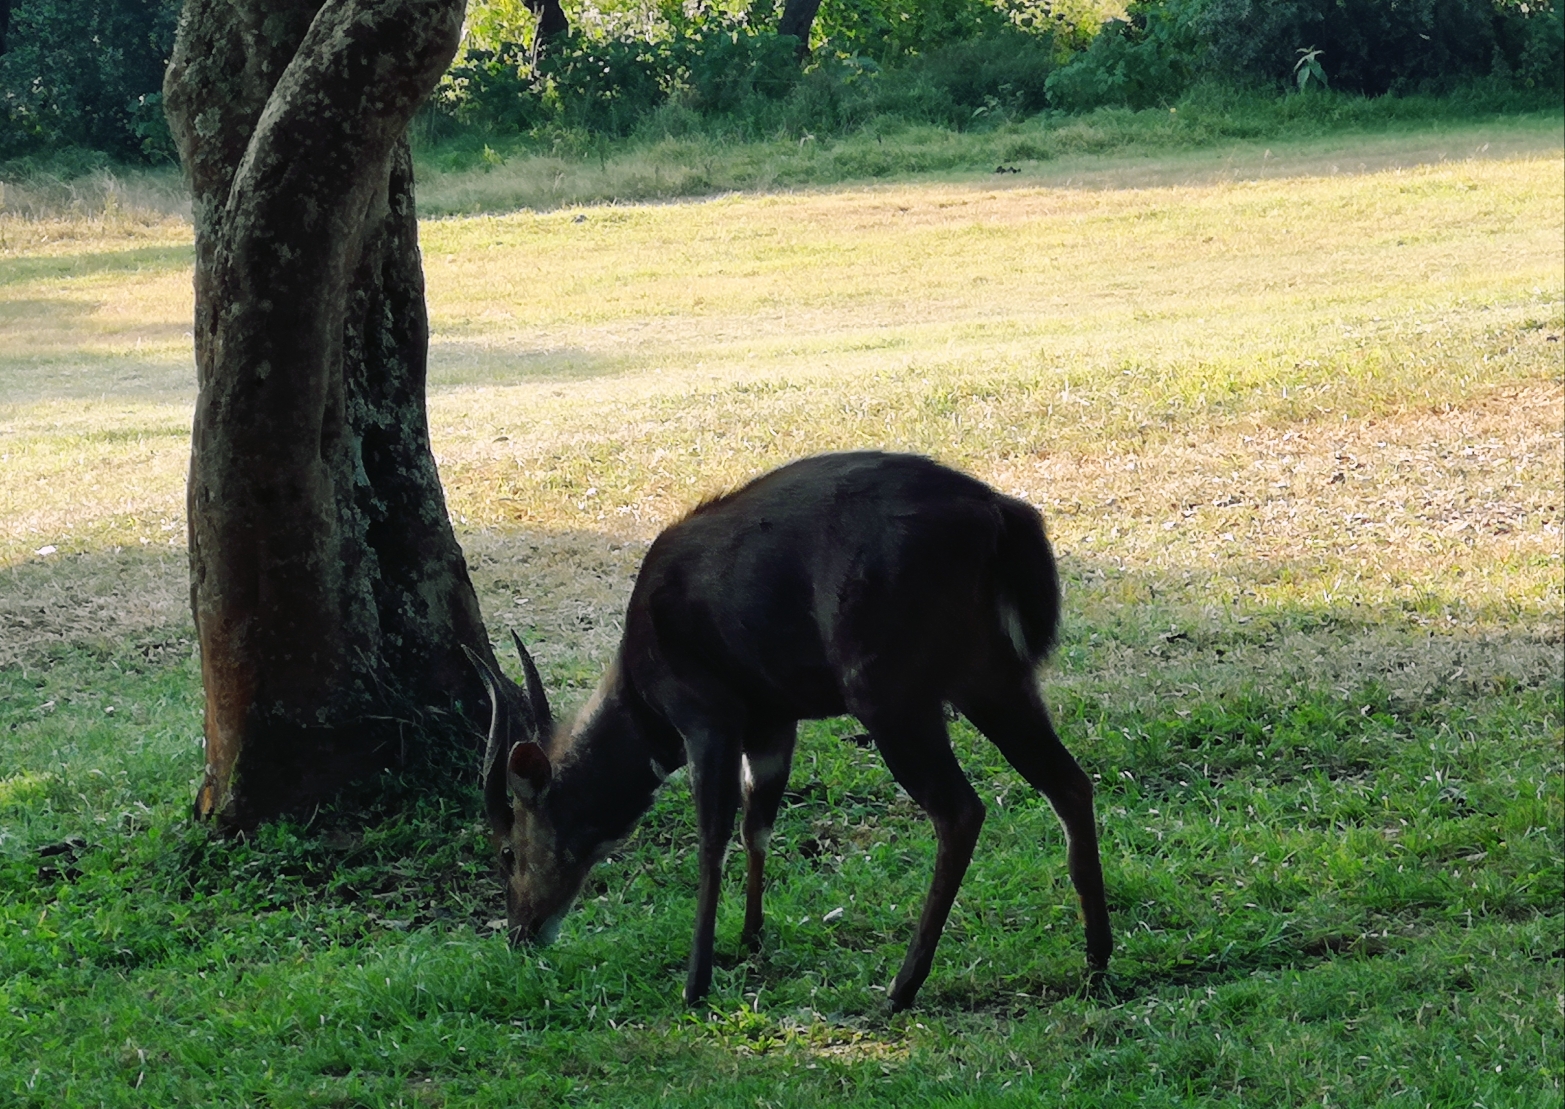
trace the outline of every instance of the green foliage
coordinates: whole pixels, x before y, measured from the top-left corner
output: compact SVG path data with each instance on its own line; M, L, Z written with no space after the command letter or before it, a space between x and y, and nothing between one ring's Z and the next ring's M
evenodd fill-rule
M1173 102L1197 78L1282 90L1332 87L1360 95L1450 91L1479 80L1543 91L1560 89L1565 81L1565 9L1555 0L1229 0L1139 0L1129 5L1126 21L1110 21L1099 36L1050 79L1050 105L1076 112L1111 106L1142 108Z
M620 36L594 41L574 32L551 41L530 76L530 90L544 118L563 126L615 135L625 133L643 113L666 98L672 58L667 44Z
M807 726L770 852L767 936L755 955L737 945L742 857L730 865L719 924L717 985L708 1011L684 1013L678 997L693 898L695 825L683 777L670 782L630 842L598 868L554 948L515 953L488 923L502 914L473 790L444 800L402 785L235 842L188 823L188 797L199 763L199 674L189 658L151 663L135 645L108 653L60 648L40 668L0 672L0 1099L17 1106L210 1104L733 1105L1033 1105L1068 1091L1072 1104L1387 1103L1555 1105L1560 1087L1560 688L1478 690L1427 704L1401 703L1374 688L1180 696L1177 711L1083 690L1055 696L1058 722L1098 782L1104 866L1120 942L1107 991L1081 992L1081 936L1052 812L965 723L954 726L957 753L990 809L983 838L917 1011L887 1019L880 1006L930 874L932 831L896 790L877 755L845 741L851 721ZM1066 646L1068 673L1087 665L1085 627Z
M172 46L180 0L21 0L12 7L6 53L0 56L0 158L11 158L63 147L78 147L101 151L124 160L155 162L172 160L175 152L162 115L161 88L163 71Z
M1557 95L1565 91L1565 3L1560 0L1497 0L1495 30L1495 60L1492 76L1509 79L1524 88L1551 92Z
M1290 84L1299 49L1319 51L1319 62L1333 87L1366 95L1451 88L1460 82L1489 77L1519 80L1525 87L1559 87L1565 60L1560 48L1562 7L1558 0L1400 0L1203 0L1190 19L1205 48L1204 63L1213 73L1273 86Z
M801 67L794 40L776 34L779 0L719 0L697 4L616 0L572 12L573 30L534 51L535 18L524 0L474 0L463 51L414 129L421 142L440 142L468 130L483 137L471 147L478 164L499 165L507 135L532 137L556 149L593 147L605 136L706 134L748 139L842 134L892 124L981 129L1053 108L1074 112L1173 105L1197 81L1247 85L1274 90L1331 88L1356 94L1454 92L1481 81L1492 91L1512 89L1544 97L1565 92L1565 3L1551 0L1132 0L1122 19L1101 20L1119 9L1108 0L828 0L816 17L809 58ZM54 173L78 173L104 160L167 162L175 156L160 104L162 72L172 41L180 0L18 0L11 14L8 54L0 55L0 156L16 173L43 159Z
M710 114L731 114L753 99L776 100L788 94L799 81L800 73L796 52L797 39L765 32L748 34L742 27L702 27L680 42L676 55L678 67L677 81L683 92L682 101L693 110Z
M1100 107L1127 107L1138 110L1175 100L1187 87L1196 65L1197 42L1189 14L1202 0L1166 0L1162 2L1132 3L1127 11L1128 21L1111 21L1087 48L1050 78L1047 89L1052 106L1078 112Z
M1329 83L1319 59L1321 52L1318 48L1307 49L1303 48L1297 51L1300 56L1293 69L1299 90L1306 92L1312 79L1319 87L1328 87Z
M613 136L630 134L679 135L715 122L727 133L752 138L783 132L797 134L851 130L879 117L964 128L1035 113L1046 107L1046 82L1056 63L1052 38L1001 26L988 35L940 45L888 69L861 55L828 59L801 71L793 38L748 30L742 24L688 21L673 37L655 40L619 35L596 39L577 32L552 40L536 59L520 43L471 52L450 71L439 94L441 107L464 123L522 132L564 129Z
M438 94L439 102L462 121L523 131L543 127L563 127L610 135L626 135L641 119L674 98L689 109L708 114L731 114L752 100L774 100L787 94L800 79L795 40L767 32L751 33L741 24L714 18L684 21L671 36L652 40L624 32L595 37L576 30L555 38L537 53L518 42L501 42L492 49L472 49L451 68Z
M954 43L928 52L885 79L887 84L925 85L944 94L951 106L943 120L959 127L984 114L992 117L1034 114L1047 106L1046 83L1056 65L1052 38L1045 34L1025 34L1001 29L981 37Z
M1052 41L1047 37L1002 29L986 36L954 42L908 59L896 67L883 68L866 58L852 57L823 63L804 76L796 90L750 132L760 138L777 129L800 134L843 133L870 126L880 131L927 123L955 130L982 129L1037 112L1046 106L1045 84L1055 65Z
M918 55L949 44L994 34L1012 24L1008 14L997 7L977 0L927 0L913 5L899 0L825 0L816 18L816 31L829 54L845 57L868 57L882 64L906 57Z

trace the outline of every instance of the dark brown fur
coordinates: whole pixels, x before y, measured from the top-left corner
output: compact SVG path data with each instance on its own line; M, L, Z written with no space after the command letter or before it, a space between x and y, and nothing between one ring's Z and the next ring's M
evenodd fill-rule
M514 941L551 936L593 865L634 828L666 773L688 762L700 833L700 889L685 997L692 1004L709 991L720 868L740 808L748 868L744 937L753 944L761 931L764 850L788 777L798 720L851 713L860 719L898 781L929 815L939 839L934 878L912 943L888 995L893 1010L910 1006L926 975L986 813L952 753L942 711L946 702L958 708L1053 805L1068 833L1070 870L1085 916L1089 962L1095 973L1106 966L1112 945L1097 849L1091 782L1058 740L1039 694L1035 669L1055 642L1060 594L1053 556L1035 509L922 457L863 452L804 458L700 507L662 533L647 554L631 597L620 651L591 702L568 732L535 743L549 710L528 659L530 695L510 687L511 699L522 702L520 736L511 730L510 713L496 711L485 796L507 874L510 933ZM503 707L500 678L481 669Z

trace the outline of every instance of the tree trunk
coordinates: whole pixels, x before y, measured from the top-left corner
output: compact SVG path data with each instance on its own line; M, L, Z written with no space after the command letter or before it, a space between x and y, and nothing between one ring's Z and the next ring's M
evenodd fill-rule
M809 40L814 20L821 4L821 0L785 0L784 9L780 19L778 31L779 35L791 35L799 40L798 55L802 59L809 54Z
M427 328L406 127L456 51L466 0L187 0L164 89L168 116L192 190L195 227L195 345L198 389L187 497L192 602L205 690L206 775L196 798L196 814L242 830L279 814L305 812L345 783L384 769L423 744L451 742L461 718L438 727L438 714L455 707L475 721L484 700L461 645L493 659L464 560L451 529L430 445L425 407Z
M569 22L563 11L560 0L525 0L526 5L537 19L534 48L535 54L546 40L568 32Z

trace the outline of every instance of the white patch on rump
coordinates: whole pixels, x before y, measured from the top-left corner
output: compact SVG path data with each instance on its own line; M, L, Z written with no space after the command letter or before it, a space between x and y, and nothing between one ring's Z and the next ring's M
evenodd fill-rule
M1002 598L997 605L1002 626L1018 657L1024 662L1030 661L1027 647L1025 633L1018 608L1008 599Z

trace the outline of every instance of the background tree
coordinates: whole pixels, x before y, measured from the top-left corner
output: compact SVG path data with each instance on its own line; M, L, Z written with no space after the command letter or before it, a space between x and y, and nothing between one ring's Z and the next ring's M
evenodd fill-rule
M798 53L801 59L809 54L809 40L814 21L821 4L821 0L785 0L778 28L778 34L795 37L799 40Z
M306 810L345 782L374 772L426 745L452 741L459 719L440 726L439 712L458 704L470 716L483 701L461 644L492 658L464 561L450 526L429 442L424 403L427 331L406 127L457 49L465 0L188 0L164 86L169 122L191 185L195 231L195 344L198 384L188 495L191 595L206 697L206 769L196 812L242 829L283 812Z
M537 25L535 33L535 50L540 49L543 42L552 37L569 32L569 22L562 9L560 0L526 0L527 6L537 19Z

